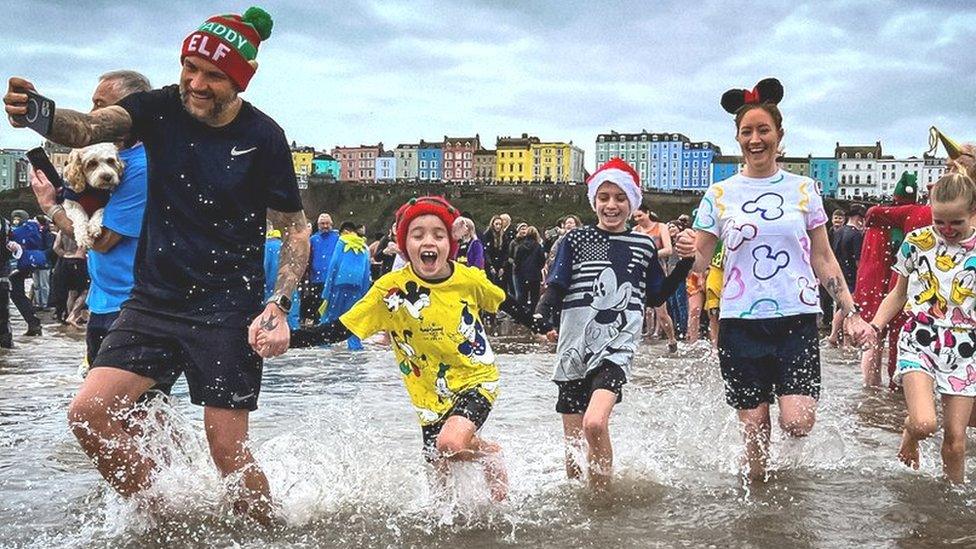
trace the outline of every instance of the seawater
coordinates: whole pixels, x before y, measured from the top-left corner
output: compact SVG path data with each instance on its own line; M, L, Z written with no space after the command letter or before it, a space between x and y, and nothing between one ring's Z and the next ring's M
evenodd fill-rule
M435 490L420 452L420 432L389 349L371 343L359 354L342 347L296 350L266 363L259 410L251 416L253 449L269 480L285 526L267 532L234 516L225 498L226 484L209 460L202 428L202 410L191 405L183 381L176 386L171 404L157 403L152 408L145 449L162 465L148 501L124 500L113 493L81 452L66 425L65 411L81 380L76 371L84 349L83 337L49 324L42 338L17 338L15 350L0 352L0 547L511 547L923 547L950 544L976 546L976 492L970 484L953 488L940 479L939 436L922 444L922 468L912 472L895 459L904 406L901 396L884 389L863 389L855 354L823 348L823 394L813 435L801 440L786 440L774 426L771 474L767 483L744 484L739 469L742 447L734 413L725 403L716 357L704 342L669 356L663 344L643 345L611 425L615 454L614 491L609 498L592 498L583 485L565 479L561 422L553 408L557 389L549 379L553 358L550 347L518 333L495 338L503 391L482 435L503 445L511 482L509 502L490 504L478 468L459 464L446 487ZM976 462L971 457L966 464L972 476Z

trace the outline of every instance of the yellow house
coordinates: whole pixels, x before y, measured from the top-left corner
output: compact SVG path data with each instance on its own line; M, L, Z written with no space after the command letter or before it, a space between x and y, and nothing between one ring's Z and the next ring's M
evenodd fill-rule
M577 183L582 181L582 150L571 143L557 142L544 142L531 145L532 159L532 181L543 183L553 182L562 183L572 182Z
M308 146L307 148L296 148L291 151L294 169L296 175L305 175L306 177L312 174L313 159L315 154L314 150Z
M523 133L521 137L499 137L496 142L496 164L495 177L498 182L505 183L525 183L533 181L532 168L532 146L539 143L539 139Z

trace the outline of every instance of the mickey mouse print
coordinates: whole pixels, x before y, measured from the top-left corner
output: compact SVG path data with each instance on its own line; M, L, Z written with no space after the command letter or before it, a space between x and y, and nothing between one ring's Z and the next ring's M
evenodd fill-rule
M703 198L693 228L715 234L725 245L725 278L721 304L721 318L759 319L820 312L819 296L810 289L816 287L816 278L810 260L808 231L826 223L827 218L821 197L816 193L816 185L808 178L780 170L769 178L752 178L739 174L711 186Z

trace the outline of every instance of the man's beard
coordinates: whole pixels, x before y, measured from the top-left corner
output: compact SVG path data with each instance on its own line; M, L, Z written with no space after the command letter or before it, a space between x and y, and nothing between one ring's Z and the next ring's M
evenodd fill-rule
M218 121L221 115L233 99L226 101L221 101L217 99L216 95L211 96L213 103L209 110L204 115L199 115L191 111L187 104L189 92L181 83L179 88L181 101L187 113L193 117L205 123Z

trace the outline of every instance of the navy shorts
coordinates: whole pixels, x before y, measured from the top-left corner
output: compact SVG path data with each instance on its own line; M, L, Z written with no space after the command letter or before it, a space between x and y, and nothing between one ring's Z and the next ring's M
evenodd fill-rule
M118 319L113 323L91 367L114 367L156 380L158 385L172 384L181 373L185 373L192 403L203 406L230 409L256 410L262 374L263 362L247 342L247 327L232 328L219 326L210 326L124 307Z
M473 422L477 430L481 428L487 419L492 407L487 398L476 389L472 389L456 395L454 405L451 409L441 420L436 423L422 426L423 452L425 458L429 463L437 458L436 440L448 418L452 416L461 416Z
M617 395L616 403L620 403L622 399L622 389L627 380L626 375L621 366L609 361L605 361L597 367L589 371L583 379L566 381L556 381L559 390L556 406L556 412L562 414L583 414L586 410L593 392L598 389L609 390Z
M821 386L821 379L817 314L804 314L770 319L720 319L718 342L720 367L725 384L727 402L734 408L744 410L756 408L763 403L774 403L774 396L801 395L819 398Z

